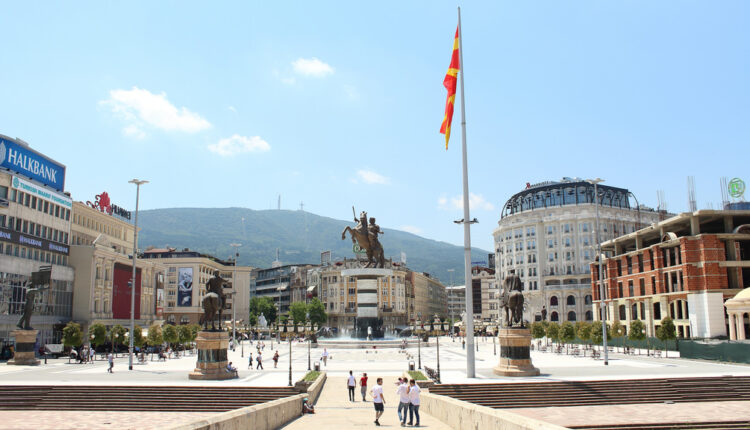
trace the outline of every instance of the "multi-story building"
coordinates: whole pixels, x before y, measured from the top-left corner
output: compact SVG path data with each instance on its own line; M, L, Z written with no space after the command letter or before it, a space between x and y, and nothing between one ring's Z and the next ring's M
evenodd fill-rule
M450 286L446 287L447 307L447 316L455 320L461 319L461 315L465 312L465 308L466 304L465 299L465 286L461 285L462 286Z
M523 318L530 321L541 320L544 308L548 320L555 321L593 320L589 264L595 258L596 250L594 185L577 178L564 178L559 182L549 181L527 186L524 190L514 195L504 204L498 226L494 231L496 276L498 284L513 271L520 276L524 284L524 296L527 303ZM664 215L643 206L631 205L630 198L634 195L626 189L603 185L599 185L600 240L605 241L636 230L643 226L657 221Z
M10 331L14 330L23 310L31 273L39 270L41 266L51 266L51 284L49 289L37 297L38 303L32 319L32 326L39 331L38 340L39 344L60 342L62 328L72 317L74 269L69 266L69 240L72 199L64 190L65 166L32 149L22 140L0 135L0 337L5 343L10 341Z
M307 280L306 271L314 266L307 264L296 264L284 265L274 264L273 267L265 269L254 269L252 273L250 284L250 291L251 297L270 297L280 311L279 315L287 313L293 298L292 285L295 284L296 293L298 297L298 301L304 301L306 296L307 286L302 284L302 280Z
M396 262L386 261L385 269L390 271L390 275L377 278L377 317L383 319L384 328L389 331L405 327L416 322L421 317L423 321L436 314L442 317L447 316L447 300L444 286L428 274L411 271L405 266ZM342 276L342 271L361 268L361 263L357 260L345 259L321 268L319 297L323 303L329 316L328 324L342 331L348 331L353 329L358 308L357 295L357 278L352 276Z
M75 269L73 304L73 319L82 324L83 331L87 332L89 325L95 322L110 327L119 324L127 327L130 321L132 264L132 251L135 229L129 220L131 216L130 212L111 204L106 192L97 196L96 203L73 202L72 212L70 265ZM165 266L154 260L137 259L134 308L135 324L146 328L155 321L163 319Z
M226 296L225 309L222 315L223 321L231 323L233 311L239 324L249 319L249 305L252 267L246 266L235 266L235 260L222 260L218 258L187 249L179 251L174 248L146 250L139 258L157 262L165 266L166 270L165 301L164 315L167 322L178 324L187 324L198 323L203 313L201 306L202 300L206 293L206 283L214 276L214 272L218 270L221 277L227 280L224 292Z
M315 294L316 286L320 284L315 282L317 273L317 279L319 279L320 272L317 270L320 266L312 265L299 265L292 269L290 275L290 288L291 302L300 301L308 303Z
M713 337L726 335L740 324L729 324L723 303L750 284L750 210L700 210L692 213L684 213L603 243L601 248L611 256L602 260L607 320L618 320L628 329L632 320L639 319L645 323L647 335L654 336L662 318L668 316L674 319L678 337ZM598 263L591 263L591 292L594 296L594 315L599 319L600 293L598 278Z
M498 321L499 316L499 284L496 279L494 270L490 268L479 266L472 266L472 300L474 319L488 323L494 323Z

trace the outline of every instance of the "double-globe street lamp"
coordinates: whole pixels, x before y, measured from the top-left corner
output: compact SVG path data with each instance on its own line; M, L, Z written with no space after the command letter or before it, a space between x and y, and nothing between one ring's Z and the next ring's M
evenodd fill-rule
M133 333L135 324L134 321L135 299L136 281L136 267L137 255L138 233L139 194L140 186L149 182L146 180L133 179L127 182L130 183L135 184L137 188L136 199L135 218L132 263L132 273L130 286L131 294L130 319L130 333ZM134 336L129 336L129 370L133 370L133 364Z
M599 207L601 200L598 193L598 183L605 181L600 178L586 180L586 182L594 185L596 229L597 255L599 271L598 275L600 296L600 311L602 323L602 338L604 353L604 365L608 365L607 335L606 316L606 306L604 301L605 295L605 290L602 277L602 264L601 241L599 232L601 227L599 216Z

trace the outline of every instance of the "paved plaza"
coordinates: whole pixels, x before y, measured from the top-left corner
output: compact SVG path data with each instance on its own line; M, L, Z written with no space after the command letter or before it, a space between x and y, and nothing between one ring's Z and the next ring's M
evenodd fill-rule
M247 358L250 351L256 356L256 346L245 343L244 358L241 347L229 352L229 359L239 370L239 379L223 381L190 381L186 375L195 367L196 355L134 365L134 371L127 371L127 356L117 357L112 375L106 372L107 362L99 359L93 364L77 364L64 359L53 359L37 367L1 365L0 370L0 384L104 385L268 386L284 386L288 384L289 344L267 341L263 353L265 370L247 369ZM533 378L508 378L495 376L491 370L497 363L498 346L493 347L492 338L478 339L477 378L465 378L465 352L459 339L444 337L440 339L440 366L443 383L477 383L680 377L739 375L750 375L750 366L673 358L658 358L642 355L610 354L610 365L604 366L602 360L546 352L532 351L533 364L541 370L541 376ZM395 378L401 375L411 361L419 365L419 349L411 346L405 352L398 349L328 349L330 356L327 365L320 364L329 377L317 405L318 414L303 417L289 424L288 428L308 428L318 422L334 429L343 426L373 426L374 413L372 403L348 402L344 380L351 369L358 378L362 372L367 372L372 385L377 377L385 377L387 407L383 424L396 425ZM566 408L511 409L520 414L565 425L575 425L582 411L589 417L587 423L596 418L605 423L638 421L638 417L660 415L685 421L698 416L713 417L731 412L739 419L750 419L750 402L713 402L697 404L656 405L586 406ZM0 429L49 428L50 422L56 421L54 428L162 428L211 416L211 413L116 413L49 411L34 412L33 418L25 411L4 411ZM292 382L297 381L307 373L308 357L307 344L294 342L292 350L293 365ZM437 369L437 351L432 341L432 346L421 348L421 365ZM447 428L423 412L422 424L430 428ZM322 348L313 348L309 354L312 367L320 359ZM278 368L274 369L271 357L277 349L281 352Z

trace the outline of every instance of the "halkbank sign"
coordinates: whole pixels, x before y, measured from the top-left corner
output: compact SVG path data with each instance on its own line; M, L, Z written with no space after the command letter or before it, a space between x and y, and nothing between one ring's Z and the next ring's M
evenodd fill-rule
M26 146L16 143L15 141L0 137L0 167L5 168L26 176L61 192L64 191L65 171L64 166L37 152L32 150Z

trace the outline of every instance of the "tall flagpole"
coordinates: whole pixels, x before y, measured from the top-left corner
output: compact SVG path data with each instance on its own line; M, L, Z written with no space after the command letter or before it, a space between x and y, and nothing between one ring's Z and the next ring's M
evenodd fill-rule
M472 222L470 218L469 203L469 195L467 163L466 126L464 90L464 67L462 43L461 21L460 6L458 12L459 54L459 65L461 97L462 154L463 180L463 208L464 216L463 220L464 230L464 254L466 323L465 333L466 337L467 367L467 378L475 378L475 373L474 334L473 319L473 299L471 277L471 249L470 226Z

